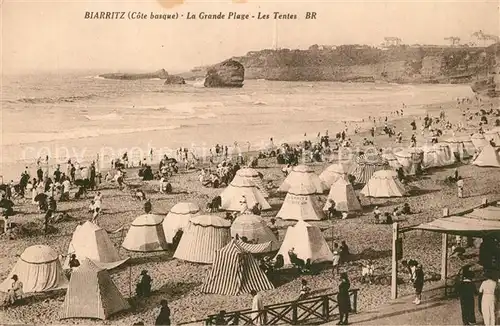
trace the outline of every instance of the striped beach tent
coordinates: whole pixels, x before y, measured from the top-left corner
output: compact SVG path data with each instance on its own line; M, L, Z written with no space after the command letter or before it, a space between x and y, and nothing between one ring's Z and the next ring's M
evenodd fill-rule
M190 222L183 234L176 250L174 254L174 258L191 262L208 264L212 263L215 256L215 252L225 246L231 239L230 228L231 222L215 215L202 215L191 218Z
M351 169L350 174L355 177L355 183L365 184L372 176L376 171L383 170L389 168L389 165L387 161L383 159L380 155L376 154L361 154L354 159L354 163Z
M163 220L163 216L151 214L145 214L136 218L132 223L122 244L123 248L130 251L149 252L167 250L167 242L164 233L162 224Z
M78 260L82 261L86 258L90 259L99 267L107 269L112 269L122 264L130 258L121 259L106 230L87 220L83 225L78 225L75 230L68 249L68 254L64 266L65 268L69 267L69 259L71 254L75 254Z
M19 280L23 285L23 293L40 292L44 292L59 289L66 288L68 284L68 280L64 274L58 255L51 247L44 245L34 245L25 249L9 274L5 281L0 284L0 292L7 292L11 287L13 275L17 275Z
M235 178L239 177L248 179L254 182L254 183L262 193L264 195L264 199L269 197L269 193L265 187L260 175L258 171L252 168L240 168L236 173Z
M401 197L406 194L406 190L403 184L399 181L397 177L397 173L391 170L382 170L374 173L372 177L364 187L360 193L367 197L374 197L378 198L385 197Z
M293 167L291 172L285 179L282 184L278 189L279 192L289 192L290 188L296 185L304 184L308 187L312 187L315 193L319 194L323 194L327 188L323 183L319 177L315 174L313 169L306 165L302 164Z
M240 214L233 222L231 226L231 236L234 237L238 236L240 238L246 237L247 241L253 244L257 244L271 242L271 247L267 246L269 251L277 250L279 247L279 243L272 231L267 225L265 221L259 216L251 214Z
M240 247L244 250L253 254L257 254L268 253L275 250L279 249L279 244L277 249L276 244L270 241L269 242L253 244L253 243L244 242L240 239L235 240L239 247Z
M110 316L118 312L129 309L130 305L122 295L112 280L107 270L99 268L90 259L85 259L78 268L72 273L68 288L63 305L61 319L74 318L88 318L105 320Z
M303 221L299 221L293 226L288 227L284 240L277 255L281 254L283 256L285 265L291 265L290 259L288 253L291 249L296 254L298 258L304 260L304 262L310 259L312 263L319 263L333 260L333 255L321 231L318 227Z
M303 221L312 220L320 220L324 218L324 213L321 209L322 205L319 203L318 196L313 185L309 183L302 183L298 184L294 184L289 190L285 198L282 207L276 216L284 220L305 220Z
M241 211L241 200L244 196L247 206L250 210L255 204L259 204L262 208L262 210L267 210L271 209L271 207L264 197L263 193L259 189L252 180L241 178L238 177L232 180L228 187L226 187L220 195L221 199L221 207L223 210L234 211Z
M224 247L216 252L212 268L201 289L202 293L211 293L227 295L235 295L249 293L253 290L259 291L272 290L274 287L262 270L257 262L250 253L245 251L237 244L234 239Z
M348 173L349 169L348 169L347 165L339 164L340 163L335 163L326 168L319 176L320 179L326 187L331 187L331 185L335 183L338 179L342 179L347 180Z
M179 230L183 231L188 225L191 218L199 215L200 208L197 204L190 202L179 202L172 207L162 223L165 236L167 243L172 243L174 237Z
M357 197L352 185L347 181L343 179L339 179L331 186L327 201L323 209L324 211L328 210L329 206L328 200L332 199L335 203L335 210L342 212L346 212L359 211L363 209Z

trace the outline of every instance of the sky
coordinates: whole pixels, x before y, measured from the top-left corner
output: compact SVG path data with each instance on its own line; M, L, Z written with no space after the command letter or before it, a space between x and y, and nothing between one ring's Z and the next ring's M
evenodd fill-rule
M1 48L3 73L27 73L39 71L72 70L94 70L102 72L135 71L151 71L163 68L171 72L184 71L196 66L216 63L232 56L244 55L248 51L272 48L275 28L274 20L187 20L183 17L176 20L84 20L85 11L108 11L152 13L205 13L233 12L253 14L278 12L297 14L298 20L277 20L278 47L306 49L313 44L337 45L342 44L360 44L379 45L385 36L400 37L405 44L447 44L444 38L450 36L458 36L465 42L469 41L473 32L480 30L490 34L500 35L499 1L392 0L374 1L296 0L292 1L276 0L236 0L243 3L234 3L230 0L217 1L205 0L184 0L183 4L169 6L168 1L183 2L179 0L105 0L48 1L38 0L3 0L1 7ZM317 13L317 20L306 20L304 14L309 11Z

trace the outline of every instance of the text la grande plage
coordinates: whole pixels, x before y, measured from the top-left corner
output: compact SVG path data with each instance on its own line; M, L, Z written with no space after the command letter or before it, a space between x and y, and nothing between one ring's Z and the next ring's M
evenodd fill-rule
M197 14L189 12L185 15L187 19L215 20L233 19L238 20L261 19L271 19L271 17L274 19L297 19L297 15L295 14L288 13L274 12L271 14L259 12L257 15L251 15L246 13L230 12L227 14L221 12L217 13L209 13L201 12Z

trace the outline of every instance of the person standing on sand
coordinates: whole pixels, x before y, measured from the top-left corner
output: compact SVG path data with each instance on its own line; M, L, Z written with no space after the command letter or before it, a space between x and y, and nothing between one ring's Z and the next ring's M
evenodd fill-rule
M495 325L496 318L495 317L495 304L496 298L495 293L497 289L497 282L496 278L491 271L487 271L485 275L487 279L483 281L479 289L479 293L481 294L481 312L483 317L484 325L486 326Z
M424 280L424 273L421 264L418 264L413 275L413 285L415 289L416 299L412 302L418 306L421 302L421 294L423 290Z
M339 251L339 247L338 243L334 243L333 250L333 265L332 272L334 277L337 272L337 274L339 273L340 255Z
M463 325L471 325L476 323L475 310L474 295L478 292L472 280L473 273L469 270L464 270L462 279L459 285L458 290L460 301L462 316Z
M251 294L253 298L252 301L252 311L254 311L251 316L254 325L263 325L262 317L260 311L264 310L264 307L263 300L260 294L255 290L251 290L250 294Z
M170 321L171 313L170 309L168 306L168 301L166 300L161 300L160 304L161 306L160 312L155 321L155 325L158 326L167 326L171 325L171 319Z
M343 272L340 276L340 283L338 287L338 291L337 298L339 313L339 321L336 325L348 325L348 316L351 309L350 295L349 294L350 284L347 273Z

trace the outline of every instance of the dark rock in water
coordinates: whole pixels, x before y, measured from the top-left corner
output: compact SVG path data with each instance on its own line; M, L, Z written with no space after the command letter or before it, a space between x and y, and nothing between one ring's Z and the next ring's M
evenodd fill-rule
M206 75L204 86L207 87L220 87L239 88L243 86L245 70L243 65L237 61L230 59L213 66L208 69Z
M137 74L129 73L112 73L99 75L100 77L108 79L129 80L151 79L155 78L164 79L168 78L170 76L167 71L163 70L165 69L160 69L160 70L150 73L141 73Z
M166 85L181 85L186 84L186 83L183 77L174 75L168 75L164 83Z

